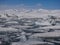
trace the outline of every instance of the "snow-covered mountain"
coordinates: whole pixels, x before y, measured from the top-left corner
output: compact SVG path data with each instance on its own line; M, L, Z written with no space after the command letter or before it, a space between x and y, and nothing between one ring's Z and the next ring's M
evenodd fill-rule
M16 44L20 45L22 43L24 45L32 44L33 42L33 45L35 45L37 43L38 44L39 43L43 45L47 45L48 45L48 42L50 43L49 45L51 44L52 41L53 42L52 45L55 45L55 43L60 44L60 10L53 10L39 9L24 9L20 8L22 9L12 9L0 11L0 36L1 38L3 34L5 37L1 39L5 39L3 40L7 39L9 42L9 40L13 41L12 42L12 45L18 45ZM15 42L14 44L13 42L14 40ZM8 39L6 38L10 38ZM46 44L45 43L46 41Z
M22 8L20 9L11 9L0 11L0 16L3 17L7 18L9 16L18 16L20 18L30 18L39 17L37 18L42 17L46 17L47 15L51 15L58 16L59 18L60 14L60 10L53 10L41 9L26 9Z

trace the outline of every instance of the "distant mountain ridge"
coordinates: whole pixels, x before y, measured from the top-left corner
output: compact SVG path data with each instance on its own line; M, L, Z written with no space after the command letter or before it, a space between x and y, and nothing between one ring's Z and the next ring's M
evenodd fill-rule
M45 17L45 18L49 15L60 16L60 10L53 10L41 9L7 9L9 10L0 11L0 17L5 17L6 18L10 16L18 16L20 18L33 18L38 17L36 18Z

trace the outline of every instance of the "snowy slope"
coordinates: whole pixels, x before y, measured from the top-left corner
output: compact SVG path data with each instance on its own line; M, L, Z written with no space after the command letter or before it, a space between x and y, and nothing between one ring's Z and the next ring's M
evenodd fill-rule
M0 14L2 17L6 17L6 13L7 14L10 16L17 16L21 18L21 17L28 18L26 17L31 18L32 16L32 18L36 17L40 18L38 17L46 17L47 15L51 15L58 16L56 15L60 16L60 10L52 10L40 9L27 9L21 8L23 9L10 9L2 11L0 11Z

